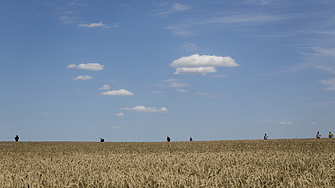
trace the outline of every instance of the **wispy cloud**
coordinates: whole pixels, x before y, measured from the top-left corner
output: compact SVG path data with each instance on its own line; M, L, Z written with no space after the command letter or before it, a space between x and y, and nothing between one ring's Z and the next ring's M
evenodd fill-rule
M188 28L184 26L186 25L177 25L175 26L168 26L164 28L168 30L169 30L173 33L172 34L183 37L191 36L195 35L194 31L193 31L189 29L186 29Z
M121 127L117 126L113 126L109 128L113 129L119 129Z
M200 48L198 46L192 43L184 43L181 47L182 50L191 51L197 50Z
M206 75L208 73L212 73L217 72L215 68L213 67L206 67L190 68L183 67L181 68L177 68L175 73L173 74L180 75Z
M304 14L281 14L277 15L265 14L241 14L239 15L229 15L212 18L202 22L201 24L224 23L227 24L235 23L252 24L258 23L273 22L285 20L288 20L305 16Z
M92 70L96 71L103 70L104 68L104 66L99 64L100 63L88 63L86 64L81 64L77 65L73 64L68 65L66 68L75 68L79 69Z
M54 14L57 18L58 16L59 21L64 24L72 24L76 22L80 19L81 15L81 12L88 6L87 4L69 3L68 4L64 4L66 5L56 7L56 11Z
M166 92L164 91L151 91L151 93L157 94L161 94Z
M202 92L195 92L195 94L205 96L207 98L216 98L227 97L227 95L221 95L213 94Z
M123 110L129 110L141 112L168 112L167 108L163 107L159 109L160 108L152 107L138 106L134 106L136 107L130 108L124 107L120 109Z
M102 92L101 95L119 96L131 96L135 94L129 91L124 89L119 89L121 90L117 90Z
M181 80L179 79L175 79L171 78L173 79L168 79L161 81L164 82L175 82Z
M188 86L188 83L178 82L173 82L168 86L170 87L177 88L184 87Z
M278 123L281 125L290 125L294 123L292 122L285 122L283 121Z
M176 3L174 3L171 7L171 4L166 3L162 4L161 2L160 7L162 8L158 9L157 9L151 12L157 13L156 14L164 17L175 12L185 11L186 10L190 9L190 7L182 4Z
M182 92L189 92L187 90L181 89L176 89L177 91Z
M328 90L335 91L335 78L333 78L326 80L322 80L321 83L327 86L326 90Z
M89 28L98 27L111 28L105 24L101 22L97 23L85 24L80 24L77 26L82 27L88 27Z
M68 4L73 5L75 5L85 7L89 7L89 5L80 3L74 3L72 2Z
M93 77L88 75L84 76L76 76L78 77L72 79L76 80L88 80L93 79Z

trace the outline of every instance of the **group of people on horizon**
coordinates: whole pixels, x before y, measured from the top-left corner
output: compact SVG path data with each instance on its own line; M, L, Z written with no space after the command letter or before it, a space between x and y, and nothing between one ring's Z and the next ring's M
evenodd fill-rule
M319 138L317 139L321 138L321 135L319 131L317 131L316 138ZM334 136L330 131L328 134L328 138L333 138Z
M319 130L318 132L317 132L315 137L317 138L321 138L321 135ZM328 138L333 138L334 136L332 132L329 132L328 134Z
M316 137L317 139L321 138L321 135L319 131L317 131ZM335 136L330 132L329 131L328 138L332 138ZM263 140L266 140L268 139L268 136L266 132L263 138L265 139Z
M170 142L171 140L171 139L168 135L167 137L167 142ZM193 138L191 137L190 136L189 141L193 141Z
M319 131L317 131L316 137L317 139L321 138L321 135ZM17 142L19 141L19 137L17 134L14 138L16 143ZM330 132L329 131L328 138L332 138L335 136ZM263 138L265 139L263 140L266 140L268 139L268 136L266 132ZM167 142L170 142L171 140L171 139L168 135L167 137ZM100 142L104 142L105 141L104 138L100 138ZM193 141L193 138L191 137L190 136L189 141Z

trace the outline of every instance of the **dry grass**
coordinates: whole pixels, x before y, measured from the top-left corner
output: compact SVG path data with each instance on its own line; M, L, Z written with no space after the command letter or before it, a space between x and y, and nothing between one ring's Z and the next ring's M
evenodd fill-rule
M293 139L291 140L256 140L222 141L154 143L110 143L64 142L0 142L0 187L16 188L23 187L27 188L42 187L111 187L115 188L132 187L169 187L173 188L180 187L243 187L335 187L335 139Z

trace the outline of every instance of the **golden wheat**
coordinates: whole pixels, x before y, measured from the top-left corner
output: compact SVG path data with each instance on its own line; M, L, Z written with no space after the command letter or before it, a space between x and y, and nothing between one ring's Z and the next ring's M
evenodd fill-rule
M291 139L289 140L256 140L220 141L153 143L120 143L56 142L0 142L0 187L8 188L59 187L71 188L98 187L112 188L151 187L237 187L335 187L335 139Z

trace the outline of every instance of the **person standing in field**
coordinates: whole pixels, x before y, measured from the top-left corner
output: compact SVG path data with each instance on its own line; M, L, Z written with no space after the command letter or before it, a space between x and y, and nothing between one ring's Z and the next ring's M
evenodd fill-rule
M171 140L169 136L167 136L167 142L170 142Z
M268 138L268 136L265 132L264 139L265 140L269 139Z
M14 139L15 139L16 142L20 141L19 140L19 136L17 134Z
M316 135L317 140L318 139L321 138L321 133L320 135L319 130Z
M193 139L194 138L190 137L190 141L193 141Z
M330 131L328 135L329 138L333 138L333 135Z

